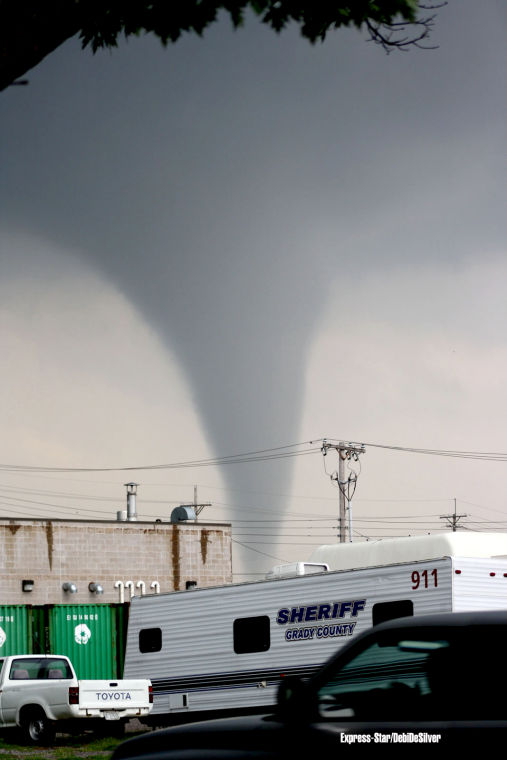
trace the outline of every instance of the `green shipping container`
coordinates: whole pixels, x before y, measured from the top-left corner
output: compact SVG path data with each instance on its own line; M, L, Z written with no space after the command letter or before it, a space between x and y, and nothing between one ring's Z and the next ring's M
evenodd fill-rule
M31 608L25 605L0 605L0 657L4 656L20 654L32 654L31 617Z
M31 648L30 653L39 654L45 654L47 651L46 621L45 608L42 606L33 606L30 611L31 615Z
M122 673L124 640L124 611L121 605L99 604L95 605L65 605L53 606L49 605L45 607L46 623L46 652L54 654L62 654L70 657L79 679L99 679L120 678Z

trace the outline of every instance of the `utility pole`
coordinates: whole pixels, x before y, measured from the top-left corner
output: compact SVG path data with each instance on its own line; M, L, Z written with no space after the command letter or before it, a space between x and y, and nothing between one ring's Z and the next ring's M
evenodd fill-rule
M352 520L351 503L352 497L355 491L357 480L357 473L351 472L347 478L345 478L345 461L359 461L359 455L366 452L364 446L341 442L338 444L329 444L324 440L321 450L325 457L329 449L336 449L339 458L338 467L338 472L333 473L330 477L337 483L339 490L339 529L338 536L340 544L352 540Z
M457 515L457 501L454 497L454 514L448 515L440 516L440 519L444 519L448 521L448 526L452 528L452 532L456 532L458 527L459 528L463 526L458 525L460 519L468 516L467 514L463 514Z

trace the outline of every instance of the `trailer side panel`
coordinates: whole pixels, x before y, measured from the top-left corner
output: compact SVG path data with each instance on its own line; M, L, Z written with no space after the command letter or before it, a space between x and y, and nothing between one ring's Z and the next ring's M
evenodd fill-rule
M154 691L154 714L169 714L231 709L260 708L275 703L278 684L283 676L293 675L308 676L341 646L374 623L408 614L418 615L451 609L451 562L448 557L437 560L257 582L157 595L133 599L130 614L124 678L151 678Z

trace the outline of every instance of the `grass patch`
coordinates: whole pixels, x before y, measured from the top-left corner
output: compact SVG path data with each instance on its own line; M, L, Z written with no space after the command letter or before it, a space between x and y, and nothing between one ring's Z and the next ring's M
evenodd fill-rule
M114 748L127 739L136 734L127 734L125 738L120 739L112 737L99 737L95 734L85 734L77 736L57 735L52 745L47 747L31 747L17 743L14 732L5 731L0 738L0 760L6 759L13 760L76 760L80 758L84 760L109 760Z

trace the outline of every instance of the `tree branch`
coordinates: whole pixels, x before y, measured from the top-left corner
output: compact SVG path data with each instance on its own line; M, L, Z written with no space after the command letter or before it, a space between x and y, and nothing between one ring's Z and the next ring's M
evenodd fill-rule
M378 44L388 53L395 49L406 51L411 47L416 47L422 49L436 49L436 45L423 44L429 37L435 23L436 13L418 17L408 25L405 21L378 24L366 19L365 25L369 33L369 40ZM448 4L446 0L430 5L418 3L418 8L423 11L427 10L434 11Z
M424 47L434 22L435 14L417 18L417 10L433 10L447 3L416 4L416 0L333 0L207 0L0 0L0 90L12 84L68 39L79 33L84 47L90 45L93 51L103 47L110 48L118 45L118 37L153 33L165 44L176 41L184 32L200 34L211 24L217 21L220 13L228 13L234 27L242 26L247 9L256 13L264 23L279 32L292 22L300 27L302 35L312 42L324 40L329 30L344 27L366 27L371 39L388 51L394 48L405 50L410 46Z

